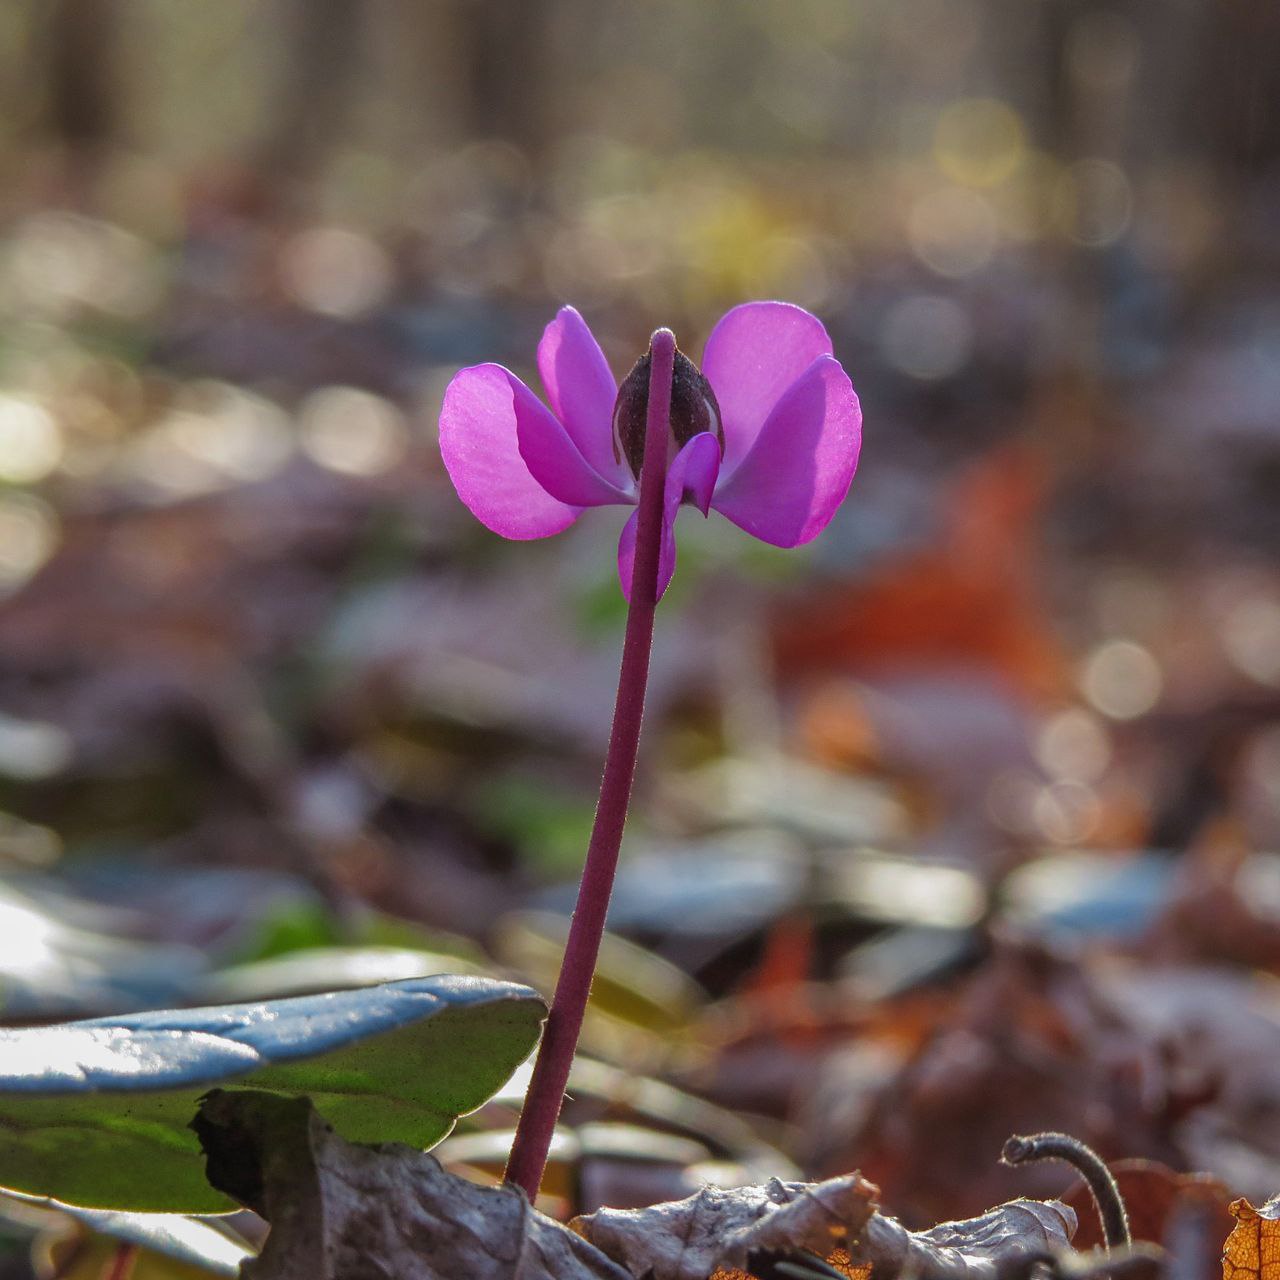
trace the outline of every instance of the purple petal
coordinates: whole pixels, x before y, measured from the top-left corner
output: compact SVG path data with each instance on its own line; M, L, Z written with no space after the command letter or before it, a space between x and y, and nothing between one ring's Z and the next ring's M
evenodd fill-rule
M553 497L566 504L580 507L630 502L629 495L600 476L585 460L561 423L519 378L504 369L510 386L520 455L533 478Z
M832 354L832 343L821 321L802 308L782 302L752 302L733 308L718 322L707 341L701 370L711 383L720 406L725 438L724 472L729 475L750 450L769 413L785 391L819 356Z
M530 472L520 453L512 382L519 382L502 366L487 364L462 369L451 381L445 393L440 419L440 444L444 465L462 501L484 525L506 538L531 539L556 534L574 522L582 508L553 498Z
M704 517L708 514L721 465L721 454L718 440L710 433L702 433L691 438L672 462L668 472L664 496L667 519L673 522L682 499L686 497L700 510Z
M639 512L638 507L628 518L621 531L618 550L618 571L624 597L630 602L638 526ZM675 551L673 533L672 538L670 573L667 572L667 531L664 520L663 543L660 556L658 585L660 597L674 572Z
M749 454L716 491L712 506L749 533L776 546L790 547L812 540L827 524L846 495L857 464L861 440L861 408L848 377L836 359L822 355L786 390L761 428Z
M561 307L555 319L546 327L538 349L538 365L551 407L584 457L600 475L629 491L635 486L626 465L614 455L612 419L618 388L601 348L583 318L572 306Z
M676 562L674 523L686 495L705 517L709 509L720 465L719 442L713 434L703 433L691 438L669 466L665 483L662 539L660 551L657 598L661 599L673 576ZM619 544L618 564L623 593L630 601L639 513L637 509L624 525Z

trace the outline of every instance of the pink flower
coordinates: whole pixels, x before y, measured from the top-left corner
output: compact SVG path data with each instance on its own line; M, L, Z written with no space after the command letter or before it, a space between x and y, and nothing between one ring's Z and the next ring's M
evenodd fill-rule
M675 568L674 520L685 501L707 514L712 507L747 532L770 544L789 548L808 542L825 528L848 491L858 460L861 437L860 403L819 319L797 306L773 301L738 305L719 321L706 342L701 374L678 354L658 591L662 595ZM510 539L547 537L570 526L587 507L638 502L635 437L626 435L647 399L647 355L623 384L623 397L599 345L576 309L563 307L545 331L537 353L550 411L516 375L494 363L464 368L453 378L445 394L440 420L440 443L445 466L462 501L486 527ZM629 595L637 519L633 511L621 534L618 571Z

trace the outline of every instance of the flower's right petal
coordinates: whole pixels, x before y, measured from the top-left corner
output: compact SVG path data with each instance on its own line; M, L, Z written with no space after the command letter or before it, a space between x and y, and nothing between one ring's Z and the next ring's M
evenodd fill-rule
M657 598L661 599L673 576L676 564L676 547L674 525L683 501L687 498L706 516L708 512L720 466L719 440L712 433L701 433L690 440L671 463L665 481L662 539L660 549ZM619 574L624 594L629 602L631 594L639 513L637 509L627 521L620 537L618 560Z
M524 383L513 374L505 371L510 387L520 455L534 479L553 497L564 503L580 507L629 502L633 500L629 494L603 478L588 464L563 426Z
M574 522L582 507L555 499L534 477L520 454L513 382L519 382L506 369L493 363L461 369L446 389L440 417L440 445L443 462L461 500L482 523L496 533L511 539L533 539L558 533Z
M862 416L859 402L847 374L833 357L822 356L784 393L762 427L751 452L715 492L712 506L753 536L779 547L793 547L809 541L825 528L848 492L860 453Z
M721 412L725 446L723 470L727 477L749 452L766 419L781 396L818 357L832 354L833 348L824 325L809 312L793 304L771 301L745 303L729 311L716 325L706 343L701 370L714 389Z
M551 407L586 460L601 476L623 488L632 489L634 482L624 462L614 454L612 418L619 388L599 344L577 309L565 305L547 327L538 348L537 362Z

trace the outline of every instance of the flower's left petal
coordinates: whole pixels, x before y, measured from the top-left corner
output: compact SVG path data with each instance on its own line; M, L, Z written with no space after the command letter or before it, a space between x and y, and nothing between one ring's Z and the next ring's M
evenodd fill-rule
M574 522L582 507L555 499L533 476L520 454L512 381L518 381L504 368L492 363L462 369L451 381L445 393L440 419L440 446L444 464L461 500L483 524L498 534L511 539L532 539L556 534Z
M581 507L631 502L629 495L600 476L585 459L560 422L519 378L508 372L520 455L534 479L553 497L564 503Z
M582 316L571 306L562 307L553 321L546 328L538 348L537 362L551 407L584 457L602 477L629 489L634 483L624 463L614 452L612 417L619 388L601 348Z
M721 461L719 442L712 433L701 433L690 440L671 463L665 480L662 539L660 551L657 598L661 599L674 574L676 559L674 524L682 503L687 496L704 516L708 513ZM618 567L624 596L630 601L639 513L634 511L623 528L619 544Z
M807 542L823 530L846 495L857 465L861 441L861 407L848 377L834 357L820 356L783 394L763 424L751 451L718 489L711 505L739 526L761 540L786 548Z

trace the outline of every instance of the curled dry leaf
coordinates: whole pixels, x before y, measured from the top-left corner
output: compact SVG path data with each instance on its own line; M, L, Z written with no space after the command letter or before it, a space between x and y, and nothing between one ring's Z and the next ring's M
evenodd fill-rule
M874 1214L852 1252L853 1261L876 1280L891 1280L899 1275L921 1280L992 1280L1026 1273L1034 1261L1067 1251L1078 1223L1074 1211L1060 1202L1017 1199L998 1206L977 1217L967 1220L943 1223L923 1232L909 1232L894 1219Z
M262 1254L242 1267L242 1280L363 1280L380 1275L406 1280L632 1280L626 1272L578 1236L531 1207L521 1191L478 1186L445 1171L433 1157L400 1144L363 1145L346 1142L325 1123L306 1098L292 1099L259 1092L215 1090L205 1097L193 1126L207 1155L209 1181L272 1223Z
M1255 1209L1246 1198L1237 1199L1229 1206L1236 1223L1226 1240L1222 1258L1222 1280L1275 1280L1280 1274L1280 1196L1275 1196L1260 1209Z
M875 1211L876 1187L855 1174L814 1184L771 1182L764 1186L722 1190L710 1187L683 1201L632 1211L603 1210L574 1220L572 1227L635 1275L660 1280L730 1280L749 1275L749 1259L758 1255L815 1254L844 1275L860 1280L890 1280L903 1275L918 1280L993 1280L1025 1271L1033 1261L1066 1250L1076 1225L1074 1211L1057 1202L1013 1201L972 1220L944 1224L917 1234Z
M637 1276L652 1274L653 1280L703 1280L714 1273L747 1273L749 1255L760 1252L806 1252L828 1259L859 1234L872 1215L877 1188L855 1174L815 1184L771 1180L768 1184L727 1190L708 1186L687 1199L638 1210L602 1210L575 1219L570 1226Z

